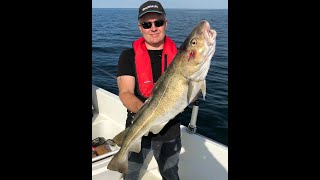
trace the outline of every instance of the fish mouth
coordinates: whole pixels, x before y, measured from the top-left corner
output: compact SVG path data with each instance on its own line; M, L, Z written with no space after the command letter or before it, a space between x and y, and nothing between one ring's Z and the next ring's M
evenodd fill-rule
M210 24L206 21L204 21L204 28L205 38L208 46L210 46L214 45L216 38L217 33L216 32L215 30L211 29Z
M206 56L206 60L211 59L211 58L215 51L216 39L217 34L215 30L213 29L211 29L210 24L206 21L204 21L204 34L206 41L206 42L208 46L208 52Z

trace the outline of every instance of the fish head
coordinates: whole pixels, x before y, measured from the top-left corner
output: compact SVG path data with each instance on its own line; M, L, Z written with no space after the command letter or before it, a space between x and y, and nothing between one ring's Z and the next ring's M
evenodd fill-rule
M216 38L217 34L216 31L210 28L210 24L205 20L202 20L193 30L186 39L181 45L179 49L178 53L180 57L180 62L181 72L183 76L190 80L195 81L199 81L204 80L209 70L212 57L215 52L216 42Z

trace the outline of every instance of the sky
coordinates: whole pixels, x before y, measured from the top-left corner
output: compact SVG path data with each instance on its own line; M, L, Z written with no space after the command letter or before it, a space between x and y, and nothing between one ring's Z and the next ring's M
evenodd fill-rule
M228 9L228 0L158 0L162 5L165 8L169 8L188 9ZM92 0L92 8L139 8L140 5L147 1L148 0Z

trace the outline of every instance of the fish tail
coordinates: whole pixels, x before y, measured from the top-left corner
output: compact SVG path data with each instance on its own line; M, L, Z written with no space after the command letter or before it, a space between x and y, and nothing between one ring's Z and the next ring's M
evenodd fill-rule
M128 158L124 158L124 160L120 159L120 157L117 152L114 156L109 163L107 167L107 169L120 172L121 173L125 175L127 174L128 170Z

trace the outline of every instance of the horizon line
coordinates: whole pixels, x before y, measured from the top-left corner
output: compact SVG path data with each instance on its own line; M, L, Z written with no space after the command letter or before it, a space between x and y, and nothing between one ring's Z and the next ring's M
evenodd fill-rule
M228 8L212 8L214 9L206 8L168 8L168 7L165 9L183 9L198 10L228 10ZM139 8L131 7L92 7L92 9L137 9Z

